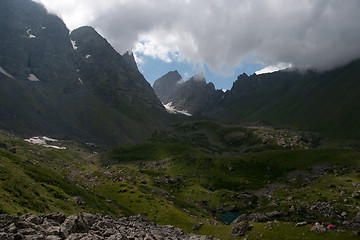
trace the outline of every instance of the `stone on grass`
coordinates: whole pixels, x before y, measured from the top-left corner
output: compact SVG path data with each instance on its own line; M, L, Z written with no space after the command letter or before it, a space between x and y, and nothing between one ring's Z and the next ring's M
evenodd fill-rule
M234 224L230 233L233 236L243 236L249 228L250 228L249 223L248 221L242 221L242 222L235 224Z
M308 224L307 222L298 222L295 226L295 227L299 227L304 226Z
M326 228L322 225L315 225L317 226L313 226L311 230L311 231L315 232L320 233L326 232Z

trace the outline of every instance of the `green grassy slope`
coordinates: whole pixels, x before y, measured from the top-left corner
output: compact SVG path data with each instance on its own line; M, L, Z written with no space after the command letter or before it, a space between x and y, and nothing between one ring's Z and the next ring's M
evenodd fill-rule
M97 147L96 150L71 141L61 141L55 144L68 147L65 151L34 145L1 132L0 137L0 202L0 212L17 215L29 212L44 213L59 211L69 214L81 211L106 213L113 215L133 215L140 214L160 224L170 224L184 229L186 233L206 234L222 239L244 239L230 236L232 225L222 224L220 215L247 213L266 213L274 211L288 211L288 215L276 218L277 222L260 223L251 222L255 227L245 234L247 239L273 239L282 235L290 239L324 239L344 239L354 237L354 233L343 225L337 216L326 216L319 210L310 210L306 207L318 202L328 202L335 213L347 212L347 216L344 220L350 221L356 215L360 200L351 196L357 188L356 182L360 182L360 160L358 148L341 147L337 143L314 149L309 144L299 143L289 149L276 144L278 139L284 138L286 143L301 133L260 127L256 128L222 125L213 121L177 122L165 132L158 132L149 141L139 144L128 144L115 146L108 150ZM323 235L312 233L309 226L293 229L297 221L316 221L316 220L335 224L341 228L344 232L328 232ZM297 175L290 175L294 170L319 175L309 180ZM257 197L250 203L239 196L244 194ZM196 223L204 223L199 230L191 230ZM264 145L264 136L274 140ZM16 154L4 149L5 144L7 149L16 148ZM344 198L348 198L348 204L342 204ZM322 174L312 172L320 168ZM292 204L295 210L291 213ZM336 187L328 187L332 183Z
M342 138L351 138L358 139L360 135L360 129L357 123L360 121L360 107L359 103L360 77L360 61L358 60L346 66L324 73L303 73L279 72L257 76L253 76L240 80L235 84L231 94L227 99L224 104L225 111L221 112L217 115L219 119L228 117L233 120L238 119L245 121L265 121L274 124L295 127L306 130L318 132L327 137Z

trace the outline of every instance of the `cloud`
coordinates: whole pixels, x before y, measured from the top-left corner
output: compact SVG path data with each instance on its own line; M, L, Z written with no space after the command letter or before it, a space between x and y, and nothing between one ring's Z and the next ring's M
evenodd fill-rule
M205 81L205 74L204 73L200 73L192 77L193 80L198 81Z
M175 61L187 61L199 65L206 64L212 72L225 72L237 67L246 62L260 63L270 66L275 66L281 63L291 64L295 67L309 67L325 70L341 65L360 57L360 32L359 28L360 16L360 1L356 0L249 0L155 0L151 1L141 0L105 0L101 1L91 0L35 0L42 2L54 12L59 14L70 28L74 28L76 24L87 25L93 25L103 36L107 38L120 53L130 50L168 62Z

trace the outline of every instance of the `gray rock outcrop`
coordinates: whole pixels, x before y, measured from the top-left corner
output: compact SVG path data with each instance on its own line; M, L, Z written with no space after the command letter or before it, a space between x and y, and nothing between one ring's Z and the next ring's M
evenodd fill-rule
M66 218L62 213L53 213L46 215L41 215L37 216L33 214L28 214L18 217L2 214L0 216L0 239L17 239L40 240L69 240L92 239L103 240L107 239L111 240L144 239L150 240L153 239L177 239L210 240L215 238L208 236L203 236L191 234L185 234L183 230L169 225L165 226L158 225L140 216L136 216L120 218L116 218L111 216L105 215L86 213L80 213L71 215Z

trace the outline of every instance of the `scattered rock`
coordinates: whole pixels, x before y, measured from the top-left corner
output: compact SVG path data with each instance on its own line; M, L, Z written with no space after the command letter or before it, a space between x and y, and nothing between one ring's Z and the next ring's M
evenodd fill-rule
M254 214L250 214L248 218L250 220L248 221L259 222L267 222L269 220L268 217L263 214L259 213L252 213Z
M183 207L183 211L188 214L190 214L192 213L188 210L184 208Z
M237 224L241 222L246 221L248 218L246 214L243 214L238 217L231 223L232 225Z
M235 212L239 210L238 206L234 205L230 206L229 205L228 211L231 212Z
M198 223L191 229L194 230L198 230L202 227L204 223Z
M307 222L298 222L295 226L295 227L299 227L304 226L308 224Z
M83 200L84 199L78 196L74 197L69 199L69 200L80 205L84 205L87 203Z
M247 221L243 221L239 223L238 223L234 225L233 225L232 229L230 233L233 236L243 236L250 227L249 222Z
M84 222L83 216L80 214L76 214L72 215L67 218L66 219L63 224L69 232L70 233L88 233L89 231L89 226L85 220Z
M22 216L19 218L20 220L30 222L34 224L38 225L42 223L42 219L39 217L31 213L27 213L29 214L26 214Z
M360 192L358 191L354 191L351 196L352 198L356 198L356 199L360 198Z
M292 213L296 211L296 209L294 205L293 205L289 208L289 212L293 212Z
M180 229L170 226L160 226L140 216L134 216L126 218L117 218L105 215L86 213L82 213L74 214L66 218L62 213L53 213L44 216L42 215L38 216L31 214L27 214L19 217L15 217L4 214L0 214L0 240L10 239L49 240L88 240L99 239L118 240L141 239L173 239L210 240L214 239L213 237L196 235L192 234L187 235ZM200 228L203 224L201 223L194 226Z
M18 217L6 215L7 214L0 214L0 229L5 228L5 226L9 226L10 224L14 224L17 220L18 222Z
M267 217L272 219L273 218L279 218L279 217L288 215L288 213L286 212L272 211L274 212L265 213L265 214Z
M124 193L128 191L126 188L122 188L124 189L118 190L118 193Z
M54 212L56 213L52 213L44 216L45 219L49 219L59 224L61 224L65 221L66 217L65 215L59 212Z
M313 226L311 230L311 231L315 232L320 233L326 232L326 228L322 225L315 225L317 226Z

